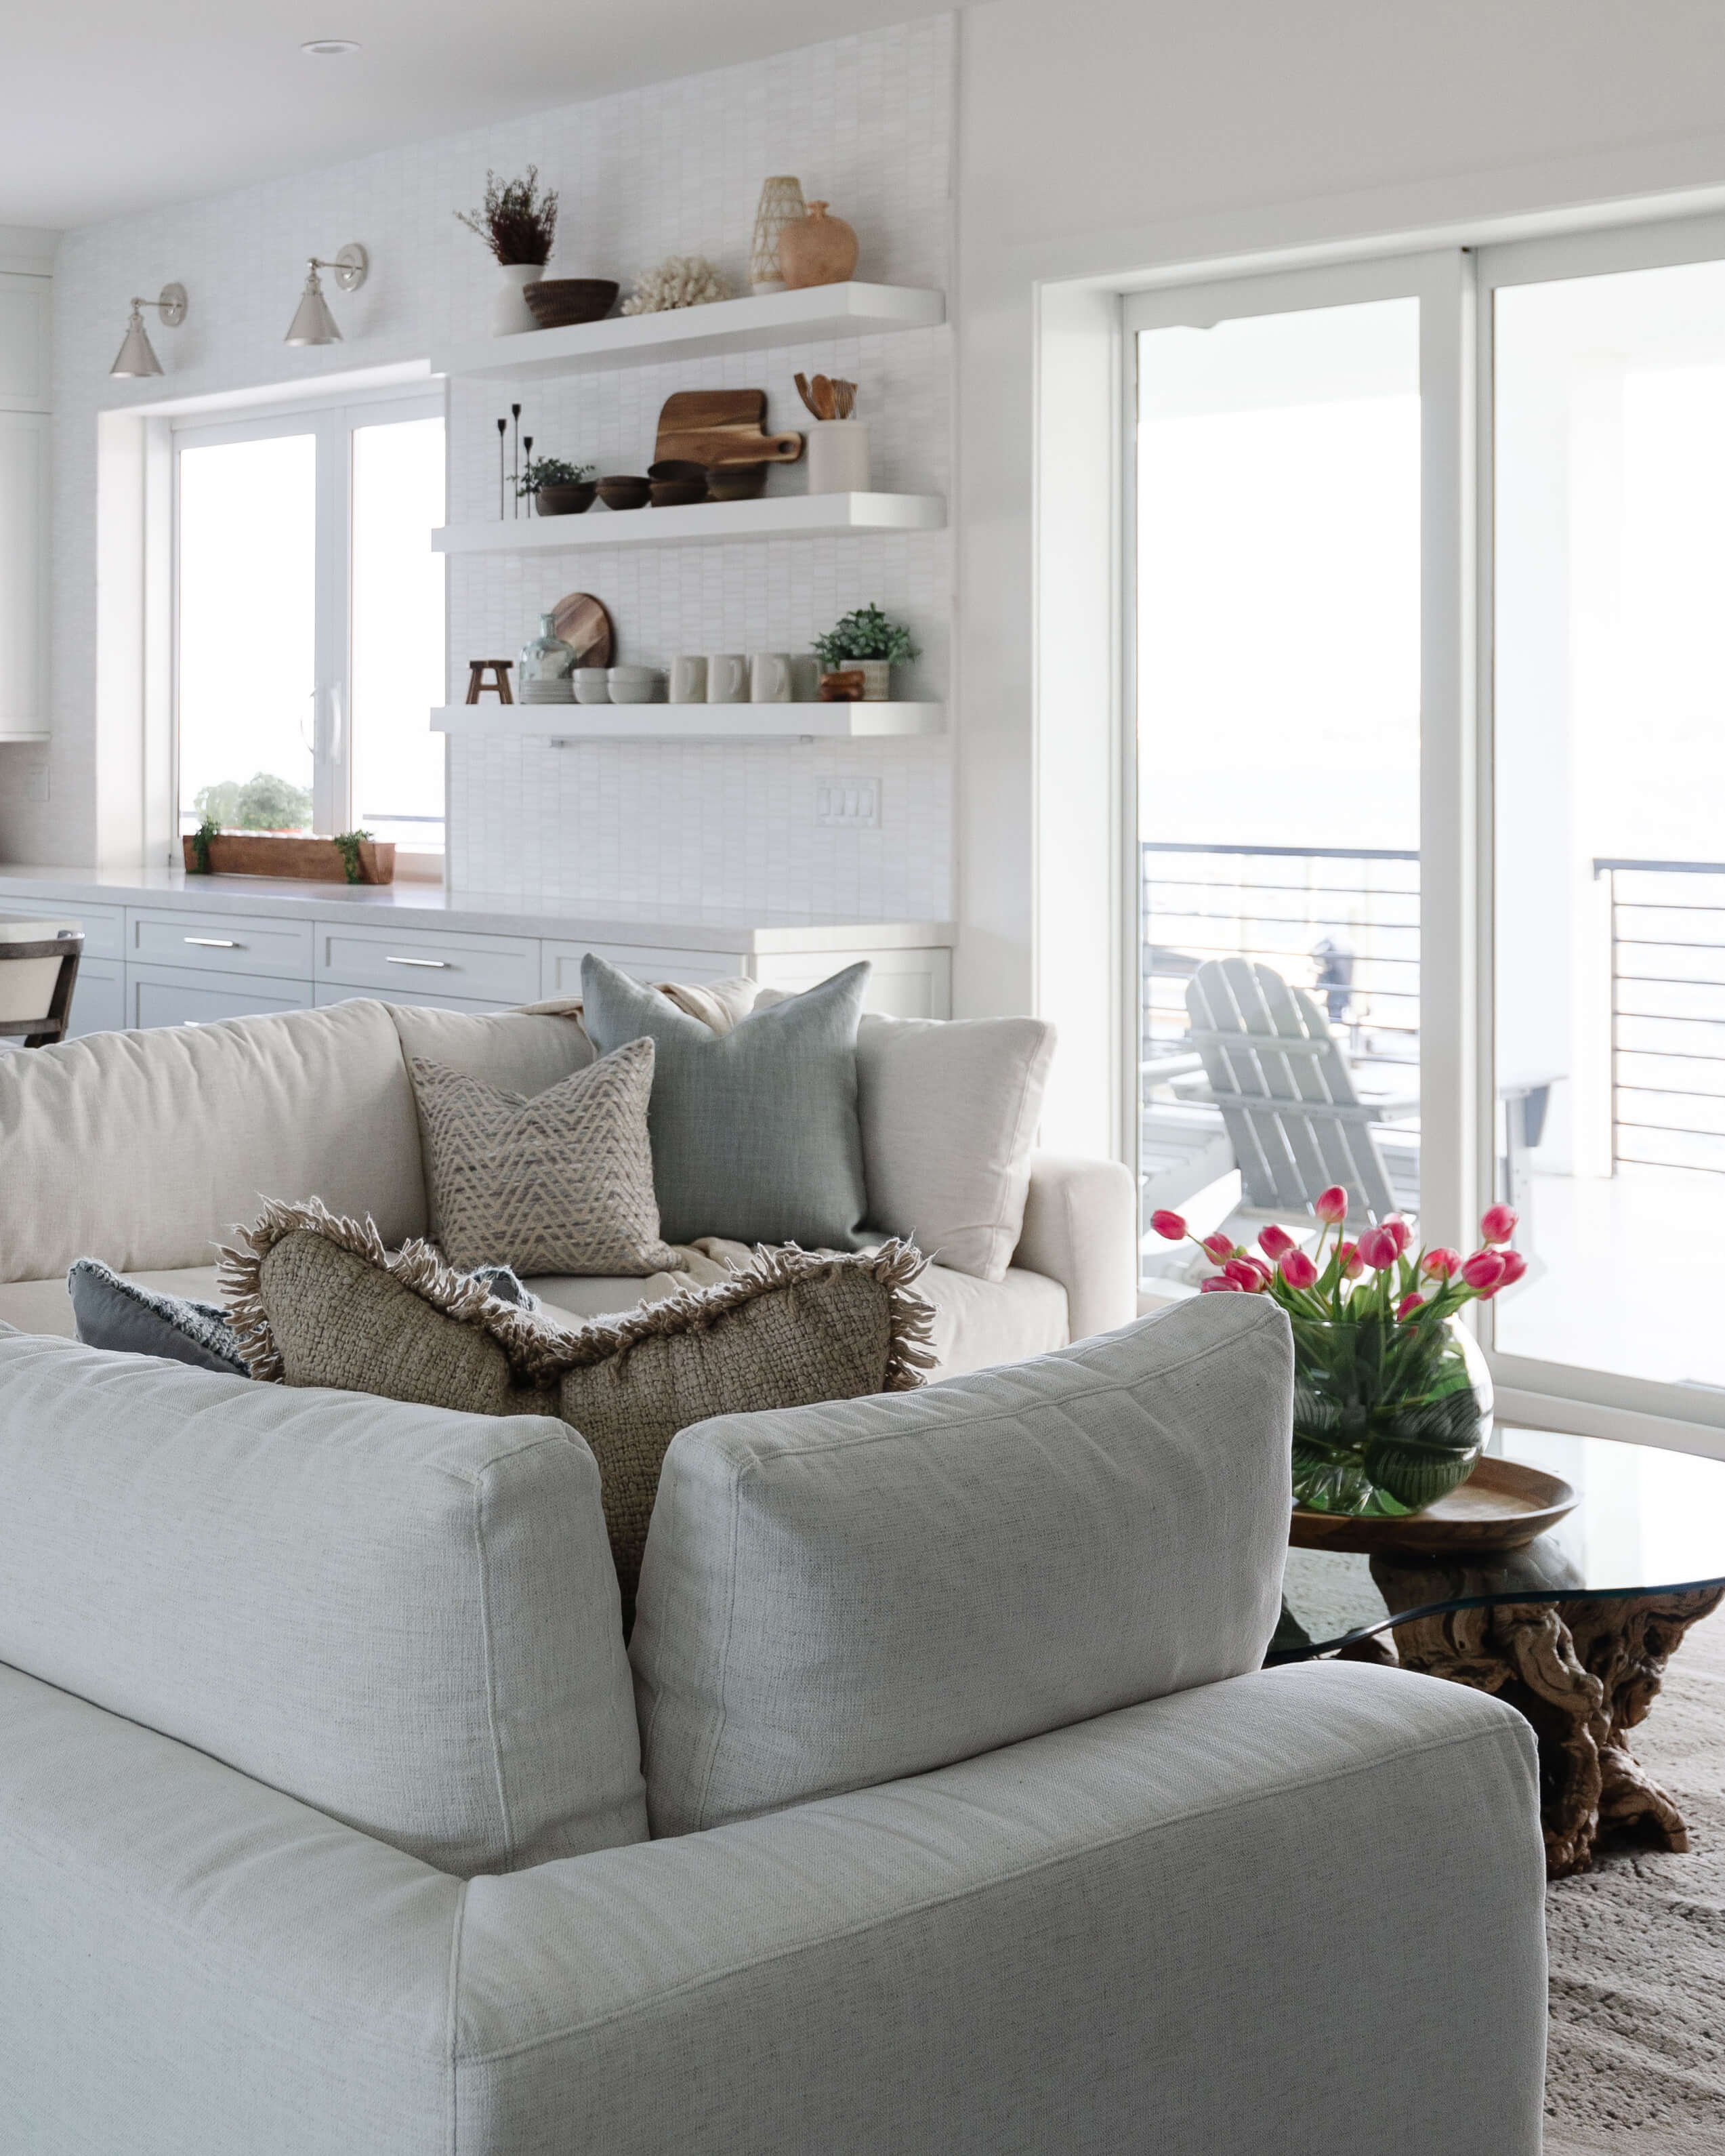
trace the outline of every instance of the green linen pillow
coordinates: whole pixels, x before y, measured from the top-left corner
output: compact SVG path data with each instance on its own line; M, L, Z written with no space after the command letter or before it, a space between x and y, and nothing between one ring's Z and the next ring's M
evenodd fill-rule
M867 1197L857 1102L856 1043L862 1001L872 967L861 961L811 988L743 1018L729 1033L720 1034L590 952L582 962L586 1029L603 1055L644 1035L654 1042L655 1059L648 1118L662 1235L670 1244L686 1244L709 1235L740 1241L853 1251L862 1246Z
M912 1286L927 1262L911 1245L891 1241L874 1252L826 1257L797 1250L757 1250L753 1264L709 1287L688 1290L624 1314L568 1324L500 1298L480 1276L459 1274L424 1240L387 1250L372 1224L336 1218L316 1199L295 1206L273 1203L234 1248L223 1250L222 1286L244 1355L255 1379L348 1390L476 1414L552 1415L578 1430L595 1458L627 1631L665 1452L678 1430L716 1415L814 1404L919 1387L932 1364L930 1306Z

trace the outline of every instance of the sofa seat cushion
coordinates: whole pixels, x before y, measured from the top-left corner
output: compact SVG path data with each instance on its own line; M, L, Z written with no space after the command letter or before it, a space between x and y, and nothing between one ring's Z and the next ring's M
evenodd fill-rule
M0 1661L186 1743L450 1873L501 1871L643 1839L645 1829L636 1725L593 1457L586 1445L555 1419L466 1415L335 1392L295 1391L52 1339L0 1339Z
M1210 1296L1059 1353L887 1398L722 1418L682 1432L670 1447L644 1558L632 1650L654 1834L689 1833L942 1766L1064 1725L1258 1668L1276 1624L1289 1522L1292 1348L1287 1317L1265 1298Z
M76 1321L64 1276L0 1283L0 1318L23 1333L76 1339ZM221 1299L217 1267L211 1265L151 1270L127 1269L124 1276L137 1285L164 1295L218 1304Z

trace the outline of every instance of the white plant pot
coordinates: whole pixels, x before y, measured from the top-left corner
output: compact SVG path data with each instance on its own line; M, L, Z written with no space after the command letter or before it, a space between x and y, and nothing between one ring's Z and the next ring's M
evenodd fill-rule
M868 429L865 421L850 420L814 421L809 429L806 449L809 491L811 495L870 490Z
M492 333L497 336L536 331L539 325L522 295L527 285L544 280L547 271L543 264L496 264L499 280L492 305Z

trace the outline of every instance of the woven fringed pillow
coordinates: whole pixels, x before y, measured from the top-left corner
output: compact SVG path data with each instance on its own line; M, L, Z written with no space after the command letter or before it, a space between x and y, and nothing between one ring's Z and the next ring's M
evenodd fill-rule
M825 1256L791 1247L758 1250L752 1263L717 1285L680 1292L619 1317L567 1324L501 1300L474 1277L458 1273L424 1240L387 1250L372 1224L335 1217L317 1200L274 1204L222 1259L222 1291L253 1377L294 1385L332 1387L471 1412L556 1416L579 1432L595 1455L627 1630L663 1457L678 1430L716 1415L818 1404L920 1387L934 1359L929 1343L932 1310L913 1284L928 1261L911 1245L895 1240L870 1253Z

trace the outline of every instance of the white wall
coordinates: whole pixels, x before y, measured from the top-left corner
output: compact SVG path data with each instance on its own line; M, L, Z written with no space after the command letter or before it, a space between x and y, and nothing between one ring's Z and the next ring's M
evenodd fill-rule
M670 253L707 253L742 291L762 177L790 171L857 227L865 278L942 289L949 269L953 18L944 15L429 143L69 234L57 263L54 738L49 749L8 748L0 771L0 859L77 863L135 846L146 775L118 737L138 728L113 666L97 692L95 622L116 600L117 563L136 533L110 498L98 534L99 413L123 407L404 362L488 329L494 265L454 214L479 199L488 166L511 174L531 161L562 197L556 272L632 279ZM934 741L808 747L459 747L451 759L452 865L462 888L532 902L944 919L951 915L950 747ZM451 690L465 685L467 658L511 652L536 631L538 612L573 586L595 592L611 608L623 657L660 665L680 650L806 649L838 614L874 598L908 621L925 654L901 685L911 695L947 696L952 581L946 533L692 549L621 549L565 557L462 557L449 566ZM495 416L517 398L538 451L643 470L661 401L677 388L765 386L773 427L798 424L793 367L852 377L875 434L880 485L944 493L950 474L952 332L944 329L516 388L457 382L450 394L450 513L458 521L496 515ZM358 239L372 250L372 278L359 294L331 297L346 341L325 350L291 351L282 342L309 254ZM150 329L167 374L144 384L109 378L130 295L183 281L191 306L182 329ZM880 831L816 829L816 778L836 773L876 775L883 786ZM269 663L269 594L259 593L259 663ZM799 471L772 484L801 490Z
M1096 737L1103 669L1088 648L1065 670L1034 639L1033 506L1038 478L1034 310L1040 285L1090 278L1129 285L1136 274L1272 251L1393 237L1725 183L1720 97L1725 28L1705 1L1457 0L1437 8L1400 0L1241 0L1208 11L1157 0L1091 0L1077 9L1040 0L995 0L962 17L959 74L959 677L964 686L958 814L961 1012L1022 1008L1040 991L1068 1036L1058 1068L1078 1081L1052 1101L1044 1137L1095 1148L1111 1143L1104 998L1072 1003L1065 952L1041 953L1029 868L1042 828L1041 877L1067 876L1074 886L1042 924L1096 933L1096 850L1075 859L1059 793L1070 780L1068 739ZM1036 682L1044 685L1040 758L1033 735Z

